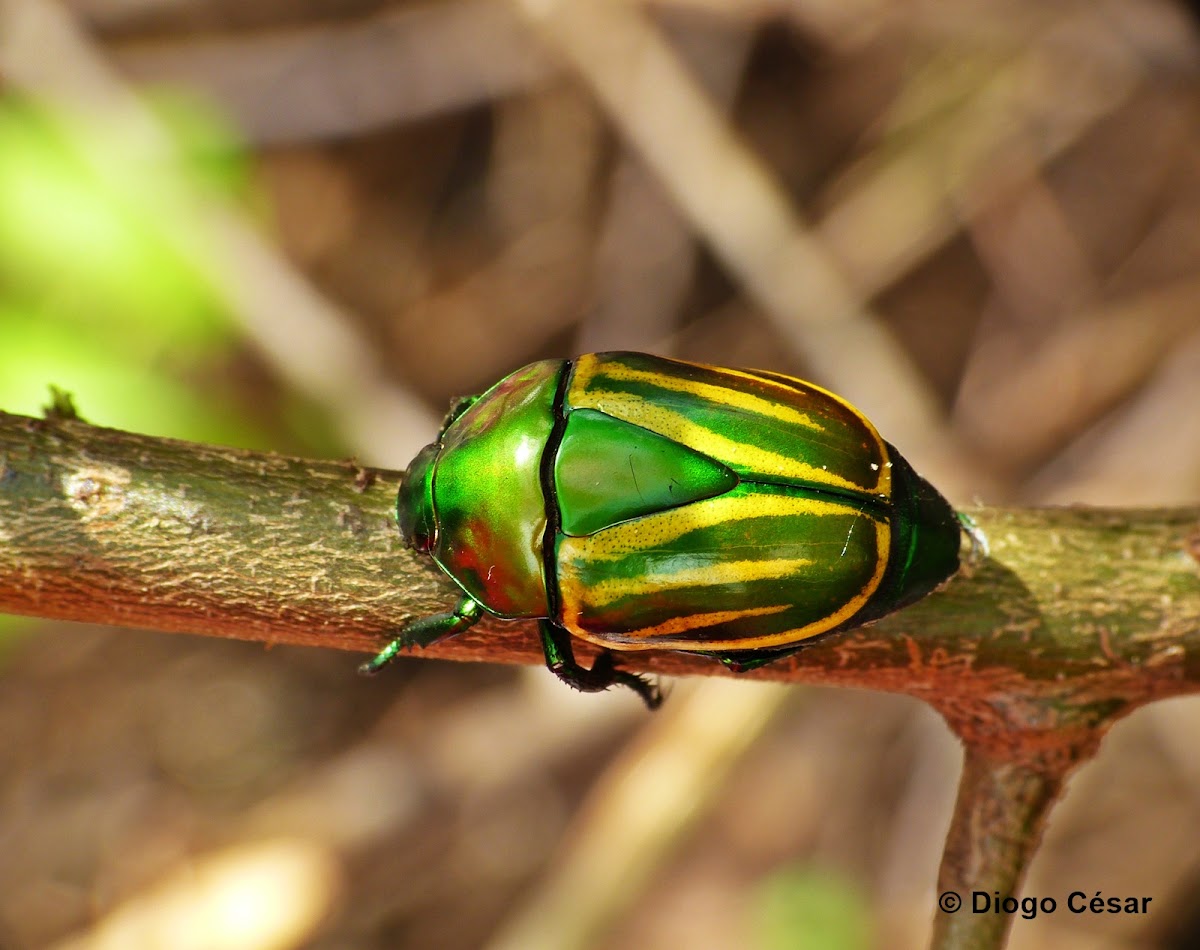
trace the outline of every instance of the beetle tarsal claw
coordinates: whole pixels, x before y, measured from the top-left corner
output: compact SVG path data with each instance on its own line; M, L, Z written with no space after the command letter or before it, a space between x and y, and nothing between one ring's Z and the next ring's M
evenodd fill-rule
M361 664L357 669L358 674L364 676L375 676L381 671L383 667L389 663L394 655L394 651L390 651L386 649L372 659Z
M617 682L628 687L638 694L647 707L651 710L655 710L662 704L664 697L663 693L657 682L641 675L620 671L615 671L615 677Z
M663 694L657 682L649 677L616 668L612 653L606 652L599 655L591 671L594 676L598 671L613 685L622 685L634 691L651 710L657 709L663 701Z

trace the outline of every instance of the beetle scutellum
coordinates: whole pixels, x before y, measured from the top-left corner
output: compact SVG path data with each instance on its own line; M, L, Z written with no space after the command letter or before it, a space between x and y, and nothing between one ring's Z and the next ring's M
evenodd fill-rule
M408 469L398 495L398 521L406 543L430 555L464 593L454 611L412 621L363 670L374 673L403 649L462 632L488 612L504 619L536 618L549 668L577 690L596 691L618 683L630 687L652 708L661 701L657 687L642 677L616 668L610 651L669 650L712 655L737 671L757 667L794 652L814 637L871 621L920 599L952 575L959 565L960 524L952 508L849 403L816 386L781 374L700 365L635 353L606 353L532 363L454 408L437 441L421 450ZM590 671L574 661L572 635L605 648Z

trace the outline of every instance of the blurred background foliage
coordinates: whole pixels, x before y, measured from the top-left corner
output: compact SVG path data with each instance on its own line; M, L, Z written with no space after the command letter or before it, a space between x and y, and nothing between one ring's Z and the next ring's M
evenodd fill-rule
M0 0L0 408L36 415L60 386L90 422L168 436L405 466L453 396L477 391L532 358L628 347L809 376L860 403L910 459L958 501L1183 505L1200 497L1200 164L1197 34L1189 8L1152 0L1076 3L763 0L548 4L470 0L384 4L371 0L243 4ZM0 947L812 947L922 947L934 909L934 880L960 754L932 712L899 696L711 682L676 684L665 710L648 718L629 697L571 695L544 672L410 661L369 684L353 677L353 657L90 627L24 623L38 632L0 651ZM1154 897L1147 918L1052 915L1015 923L1013 948L1193 947L1197 941L1200 705L1184 699L1149 707L1122 723L1071 783L1025 888L1063 903L1070 890Z
M204 439L239 431L218 423L223 413L206 411L200 382L175 378L191 364L208 362L235 343L232 323L201 274L173 248L166 233L188 224L171 213L177 191L213 189L229 197L246 184L247 167L231 135L195 107L164 108L160 112L180 146L183 160L176 168L149 165L129 142L108 133L101 116L85 116L11 95L0 116L0 198L3 254L5 359L2 399L15 411L34 412L45 379L68 379L81 399L97 402L96 412L164 434L179 431ZM92 173L93 162L113 171L112 180ZM216 145L228 160L214 163Z

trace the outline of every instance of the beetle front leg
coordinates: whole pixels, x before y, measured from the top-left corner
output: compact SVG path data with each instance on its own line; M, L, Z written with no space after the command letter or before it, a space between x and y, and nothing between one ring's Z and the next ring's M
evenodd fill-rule
M464 631L479 621L484 614L481 605L471 597L464 596L453 611L418 619L407 624L388 645L371 660L359 666L359 673L366 675L375 674L394 659L403 649L413 646L426 647L437 641Z
M602 651L589 671L578 664L574 656L569 631L548 620L540 620L539 626L547 667L563 682L575 689L584 692L600 692L614 685L623 685L633 690L651 710L658 708L662 701L661 691L656 684L639 675L616 669L611 651Z

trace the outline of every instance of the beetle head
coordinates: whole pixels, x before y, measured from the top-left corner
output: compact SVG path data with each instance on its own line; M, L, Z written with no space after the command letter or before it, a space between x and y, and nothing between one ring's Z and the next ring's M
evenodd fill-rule
M399 490L397 501L397 517L400 530L407 544L419 551L429 554L436 540L437 524L433 498L433 473L440 446L434 442L422 449L413 460L406 471Z

